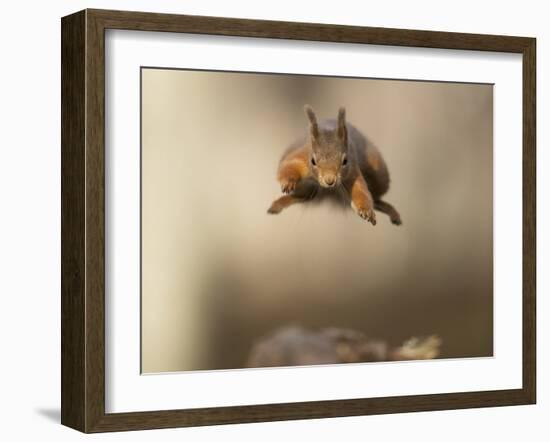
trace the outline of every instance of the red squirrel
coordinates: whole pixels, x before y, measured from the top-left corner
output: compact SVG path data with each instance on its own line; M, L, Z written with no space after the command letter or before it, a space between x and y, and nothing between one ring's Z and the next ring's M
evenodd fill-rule
M309 134L296 140L284 153L279 164L277 177L284 195L274 201L268 210L269 214L276 214L293 204L312 200L319 196L331 196L348 203L359 216L376 226L376 218L374 210L387 214L393 224L398 225L402 223L400 215L394 207L380 198L388 191L390 179L387 166L379 151L357 128L346 122L346 112L344 107L339 108L337 119L318 120L311 106L307 105L303 108L309 121Z

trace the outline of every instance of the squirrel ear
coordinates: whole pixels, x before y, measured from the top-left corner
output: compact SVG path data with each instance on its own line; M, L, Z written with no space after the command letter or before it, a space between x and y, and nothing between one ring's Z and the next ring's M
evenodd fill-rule
M304 110L308 119L310 123L310 129L311 135L313 138L317 138L319 133L317 120L316 117L315 113L310 105L306 104L304 107Z
M340 107L338 111L338 116L337 121L338 119L338 134L339 138L345 138L346 134L346 121L345 119L346 115L346 111L344 107Z

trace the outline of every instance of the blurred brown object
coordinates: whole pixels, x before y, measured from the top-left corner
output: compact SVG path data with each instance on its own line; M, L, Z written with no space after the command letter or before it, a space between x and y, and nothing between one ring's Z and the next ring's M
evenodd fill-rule
M252 346L247 362L246 367L265 367L367 362L431 359L436 358L440 354L441 339L434 335L422 339L414 336L398 347L392 348L384 341L367 338L362 332L348 329L336 328L326 328L315 331L296 326L286 326L278 329L268 336L261 339Z

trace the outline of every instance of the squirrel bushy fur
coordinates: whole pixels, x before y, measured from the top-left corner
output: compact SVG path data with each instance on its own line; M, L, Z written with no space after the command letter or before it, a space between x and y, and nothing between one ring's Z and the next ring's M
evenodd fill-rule
M360 217L376 225L375 210L387 214L394 225L401 225L401 217L394 207L380 198L388 191L390 182L388 168L382 156L374 144L369 141L357 128L346 122L346 112L344 106L339 109L337 119L318 120L311 106L307 105L303 108L309 121L309 130L307 135L295 141L284 153L279 164L277 177L284 195L274 201L267 212L275 215L292 204L310 201L319 196L328 196L335 197L348 203Z

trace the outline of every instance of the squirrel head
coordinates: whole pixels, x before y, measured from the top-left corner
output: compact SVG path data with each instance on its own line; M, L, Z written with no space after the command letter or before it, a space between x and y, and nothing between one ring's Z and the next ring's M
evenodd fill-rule
M309 166L313 176L315 176L321 186L328 188L340 185L343 179L348 173L349 166L348 155L348 137L345 118L345 107L340 107L335 125L328 125L320 127L313 109L309 105L305 105L304 109L309 122L309 132L311 144L311 156L309 162Z

